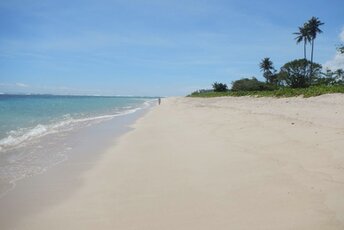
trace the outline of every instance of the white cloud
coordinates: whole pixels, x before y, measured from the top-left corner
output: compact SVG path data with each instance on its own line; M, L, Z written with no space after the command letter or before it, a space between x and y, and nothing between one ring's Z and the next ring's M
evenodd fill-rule
M325 68L328 68L332 70L336 70L342 68L340 69L344 69L344 55L339 53L337 54L336 54L332 60L326 62L324 65Z
M341 41L343 41L344 43L344 28L343 28L341 33L340 36Z
M326 62L325 61L324 67L333 70L333 71L339 69L344 69L344 54L336 53L332 59ZM342 42L343 41L344 43L344 29L343 27L342 31L339 36Z
M22 83L0 83L0 87L16 88L21 87L21 88L25 88L29 87L29 85Z
M23 87L24 88L29 87L29 85L22 83L16 83L15 85L19 87Z

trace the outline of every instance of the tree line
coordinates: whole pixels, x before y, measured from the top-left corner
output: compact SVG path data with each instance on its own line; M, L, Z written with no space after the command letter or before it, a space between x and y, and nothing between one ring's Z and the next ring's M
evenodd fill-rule
M344 85L344 73L343 69L338 69L334 71L327 69L323 72L320 64L314 62L314 57L315 41L318 35L323 32L320 27L324 25L317 17L313 17L298 28L298 31L292 34L296 35L295 39L297 44L303 43L303 51L304 57L301 59L295 59L283 65L279 71L276 70L272 61L269 57L263 58L259 64L260 70L262 71L265 82L258 81L255 77L249 78L245 78L232 82L232 91L239 91L241 90L246 91L273 90L283 87L298 88L305 88L314 85ZM216 82L212 85L214 91L221 92L229 90L226 84ZM344 54L344 45L340 45L337 49L339 53ZM307 56L307 49L310 45L310 61Z

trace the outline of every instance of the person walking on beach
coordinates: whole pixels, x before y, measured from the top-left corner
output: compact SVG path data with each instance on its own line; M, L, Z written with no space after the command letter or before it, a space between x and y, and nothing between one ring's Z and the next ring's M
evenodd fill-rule
M161 102L161 98L158 98L158 103L160 106Z

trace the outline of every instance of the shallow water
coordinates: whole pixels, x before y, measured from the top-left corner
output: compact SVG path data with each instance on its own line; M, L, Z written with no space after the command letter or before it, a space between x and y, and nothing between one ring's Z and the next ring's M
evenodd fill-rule
M120 116L126 116L148 107L156 100L152 98L122 97L101 97L79 96L46 96L0 95L0 197L13 188L18 180L39 174L44 173L47 169L68 159L68 155L73 152L73 148L78 144L76 136L80 136L85 128L92 126L96 126Z

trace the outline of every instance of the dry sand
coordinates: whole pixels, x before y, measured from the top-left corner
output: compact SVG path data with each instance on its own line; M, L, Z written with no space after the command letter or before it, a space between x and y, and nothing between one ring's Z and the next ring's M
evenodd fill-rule
M83 184L72 196L40 212L19 221L15 229L51 230L56 229L96 229L100 230L115 229L165 230L170 229L186 230L255 229L296 229L309 230L344 229L344 95L326 95L308 99L299 98L285 99L261 98L215 98L211 99L177 98L163 99L162 104L154 108L134 125L134 130L122 136L116 144L103 155L100 161L83 175Z

